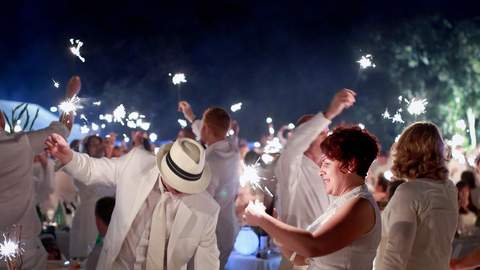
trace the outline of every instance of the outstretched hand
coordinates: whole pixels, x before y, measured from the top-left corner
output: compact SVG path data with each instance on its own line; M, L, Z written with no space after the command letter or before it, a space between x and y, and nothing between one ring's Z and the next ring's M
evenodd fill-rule
M250 201L248 205L245 210L245 212L243 216L244 221L248 224L252 226L260 226L260 224L263 218L267 215L265 211L266 209L262 202L261 202L257 200L254 202Z
M192 122L195 120L195 116L192 109L190 104L186 101L180 101L178 105L178 111L183 113L185 118L190 122Z
M327 119L331 120L343 112L344 109L347 108L351 107L355 102L356 93L352 90L348 89L342 89L334 96L328 109L325 113L324 115Z
M52 156L61 162L62 166L68 163L72 160L73 156L73 153L65 139L60 135L55 133L52 133L47 139L45 143L46 147L46 151Z

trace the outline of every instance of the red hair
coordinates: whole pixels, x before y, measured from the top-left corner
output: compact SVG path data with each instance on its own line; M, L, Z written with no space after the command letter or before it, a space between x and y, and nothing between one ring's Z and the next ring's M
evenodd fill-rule
M366 177L368 170L372 163L378 156L380 148L377 138L368 131L357 126L341 126L334 129L331 135L328 136L320 145L322 151L328 159L339 161L341 165L340 168L345 174L352 165L354 166L352 172L362 177Z

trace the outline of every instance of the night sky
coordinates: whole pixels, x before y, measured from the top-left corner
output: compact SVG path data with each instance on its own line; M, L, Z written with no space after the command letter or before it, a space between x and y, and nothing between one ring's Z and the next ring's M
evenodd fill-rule
M176 112L177 94L167 73L184 72L189 82L181 87L181 97L191 102L198 116L207 106L214 105L229 108L233 103L244 102L243 110L232 115L240 122L242 136L255 141L266 131L265 117L272 116L277 126L293 122L304 113L313 113L324 109L336 90L343 87L356 87L359 94L357 107L367 109L372 102L381 103L393 98L382 94L382 87L386 87L382 79L381 71L372 70L368 81L356 82L358 66L355 62L363 54L368 53L368 49L357 46L368 34L367 29L380 29L384 31L395 27L399 22L420 16L439 14L449 18L461 18L474 16L475 6L457 1L374 1L285 2L284 1L157 1L150 3L134 1L9 1L0 7L0 98L37 103L48 108L61 100L64 91L53 87L52 77L64 86L71 74L81 75L83 85L81 96L104 101L99 111L89 106L84 110L91 120L98 114L111 111L122 102L128 111L137 110L147 115L152 123L152 131L156 131L162 139L172 138L180 128L176 120L182 116ZM81 51L86 60L83 64L68 51L70 37L84 41ZM381 120L380 111L373 111L373 129L380 138L382 131L391 132L378 126L390 124ZM362 122L364 115L352 109L339 119L353 123Z

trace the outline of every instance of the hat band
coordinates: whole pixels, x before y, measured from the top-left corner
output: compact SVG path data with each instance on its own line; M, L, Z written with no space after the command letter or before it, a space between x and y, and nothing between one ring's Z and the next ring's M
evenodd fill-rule
M170 170L176 175L181 178L185 180L191 181L195 181L200 179L203 173L203 169L201 173L197 174L192 174L185 171L180 168L173 160L170 155L170 151L169 151L166 156L166 163Z

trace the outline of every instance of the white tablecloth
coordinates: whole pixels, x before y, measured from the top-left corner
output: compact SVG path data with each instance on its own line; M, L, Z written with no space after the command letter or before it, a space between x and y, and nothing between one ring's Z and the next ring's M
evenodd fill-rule
M230 256L226 266L226 270L278 270L280 265L281 257L279 254L273 255L267 259L256 258L256 255L242 255L234 251L233 251Z

